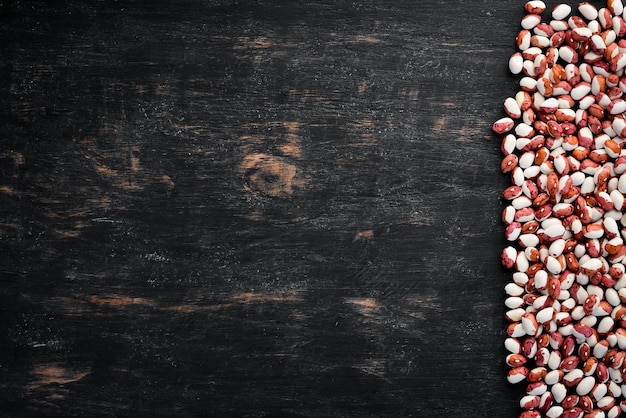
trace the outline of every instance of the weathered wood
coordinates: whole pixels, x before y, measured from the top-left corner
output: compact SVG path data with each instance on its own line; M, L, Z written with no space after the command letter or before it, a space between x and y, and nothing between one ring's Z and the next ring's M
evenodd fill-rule
M0 410L3 416L148 416L455 417L516 416L520 391L505 383L503 286L508 276L499 266L499 252L503 244L499 194L508 182L499 172L500 146L488 127L501 113L501 101L516 90L505 66L523 10L521 2L490 0L480 2L399 0L392 2L175 1L88 2L69 0L60 7L57 1L0 1L2 103L0 206L1 285Z

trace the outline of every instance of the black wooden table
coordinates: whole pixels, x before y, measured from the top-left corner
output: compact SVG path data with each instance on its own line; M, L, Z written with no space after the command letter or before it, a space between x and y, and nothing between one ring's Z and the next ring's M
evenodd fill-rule
M510 276L499 265L502 236L500 193L509 182L499 171L499 141L490 131L490 123L502 116L501 101L516 93L516 82L506 68L523 11L523 1L376 1L188 0L86 1L0 0L0 212L0 415L10 417L487 417L517 417L521 390L506 383L503 288Z

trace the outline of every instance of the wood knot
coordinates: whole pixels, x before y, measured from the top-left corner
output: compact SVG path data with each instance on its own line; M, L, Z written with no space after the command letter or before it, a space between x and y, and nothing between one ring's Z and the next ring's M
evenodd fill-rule
M295 165L288 162L283 158L266 154L257 153L248 155L241 164L241 168L244 178L244 188L249 191L264 193L271 196L287 196L293 194L293 188L301 186L303 182L297 178L297 169Z

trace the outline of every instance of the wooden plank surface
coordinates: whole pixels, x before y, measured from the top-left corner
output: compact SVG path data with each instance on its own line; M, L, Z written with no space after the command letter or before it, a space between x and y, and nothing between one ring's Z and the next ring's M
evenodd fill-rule
M501 115L501 101L517 91L506 67L523 10L521 1L310 1L248 0L87 2L72 0L57 2L14 0L0 2L1 145L0 152L0 277L0 412L5 416L446 417L516 416L521 388L511 388L505 380L503 287L509 276L498 266L502 237L500 193L509 181L499 173L499 142L490 132L490 123Z

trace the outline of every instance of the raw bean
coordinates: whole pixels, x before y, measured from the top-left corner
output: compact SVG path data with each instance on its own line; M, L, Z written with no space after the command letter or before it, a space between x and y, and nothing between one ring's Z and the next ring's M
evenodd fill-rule
M507 117L499 120L494 123L492 127L493 131L500 134L505 133L509 131L514 128L515 125L513 119Z
M520 414L519 418L541 418L541 414L539 411L535 410L528 410L530 411L525 411Z
M538 382L533 382L528 384L526 388L526 392L529 396L530 395L540 396L547 392L548 386L545 382L540 381Z
M573 370L565 374L563 378L563 382L566 386L571 387L575 386L583 379L584 375L581 369L574 369ZM517 357L516 357L511 361L517 361ZM514 356L513 354L508 356ZM524 363L518 364L523 365Z
M522 29L518 34L516 40L518 48L522 51L523 51L529 48L531 44L531 32L525 29Z
M581 14L586 19L590 21L595 20L598 16L598 12L595 6L587 2L583 2L578 5L578 9Z
M558 370L552 370L548 372L547 372L544 378L544 380L548 385L552 386L559 382L562 378L563 376L563 372Z
M564 408L568 410L573 408L579 405L580 397L577 395L569 395L563 400L562 404Z
M552 18L555 20L562 20L566 18L570 14L572 9L569 5L564 4L560 4L556 6L555 6L553 10L552 11Z
M525 5L524 7L527 13L540 15L545 11L546 7L545 3L542 1L528 1Z
M511 383L515 384L525 380L528 375L529 371L526 367L522 366L521 366L510 369L507 376L507 380Z
M559 404L564 400L567 395L567 390L564 384L560 383L555 383L551 388L551 393L552 393L554 397L554 401L558 404Z
M560 406L556 405L547 410L546 413L546 417L551 418L557 418L561 417L564 411L564 409Z
M594 377L592 376L588 376L581 379L581 380L576 387L576 393L579 395L587 395L593 388L596 382Z
M550 26L556 31L551 40L551 44L554 46L560 46L563 42L565 37L563 32L569 29L567 22L563 20L550 20ZM560 35L556 39L552 40L556 35Z
M610 113L612 115L620 114L626 111L626 101L625 101L621 99L616 99L614 100L613 100L608 104L607 109ZM625 56L624 62L624 66L626 66L626 58Z
M584 98L585 96L591 92L591 85L590 83L586 81L582 81L574 86L570 92L570 96L575 100L580 100Z
M504 173L512 172L518 165L518 156L514 154L508 154L503 160L501 164L501 171Z
M501 254L502 266L513 271L511 280L505 287L507 364L510 368L506 379L512 383L526 382L526 395L520 401L521 417L616 417L626 410L626 273L626 213L626 97L626 14L621 0L608 0L604 8L583 0L573 8L565 3L554 6L547 21L541 21L547 5L541 1L527 1L524 5L525 12L508 65L511 72L519 77L518 92L505 99L502 108L505 116L492 124L493 133L501 136L501 172L510 177L511 185L502 192L506 245Z
M564 411L562 415L561 414L561 418L582 418L584 414L584 411L580 408L578 407L574 407L574 408Z
M597 401L602 398L607 394L608 390L607 386L603 383L597 383L594 388L590 394L592 400Z
M576 64L578 61L578 55L576 51L571 47L568 45L564 45L566 46L562 46L560 50L559 49L560 56L563 60L564 61L569 64ZM510 71L513 72L513 69ZM570 82L570 84L574 84L572 83Z
M540 398L539 396L535 395L525 395L520 401L520 407L525 410L531 410L536 408L539 406Z
M620 15L622 14L624 9L623 10L622 0L608 0L607 3L607 7L613 15Z
M541 16L534 14L528 14L522 19L521 24L522 27L527 30L534 28L535 26L541 22Z
M513 119L517 119L521 118L521 110L517 102L514 98L510 97L505 100L505 101L503 106L505 111L509 117Z
M586 41L591 38L592 34L593 34L591 30L587 27L585 26L581 26L583 27L577 27L573 29L572 28L571 35L573 40L577 42L582 42Z

